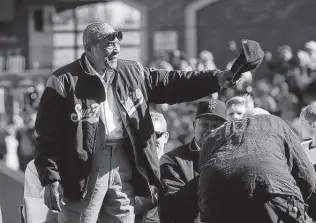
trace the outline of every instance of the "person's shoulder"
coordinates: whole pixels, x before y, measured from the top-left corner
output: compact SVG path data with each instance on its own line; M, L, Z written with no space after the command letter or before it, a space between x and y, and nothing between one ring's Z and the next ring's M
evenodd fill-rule
M172 158L178 157L182 155L182 154L186 154L188 150L190 143L186 144L185 144L178 147L172 150L165 154L166 155Z
M52 76L58 77L58 78L62 76L63 76L68 73L72 73L73 70L77 68L79 69L80 67L80 59L78 59L74 61L59 68L54 71L53 70Z
M132 66L139 65L137 66L141 65L141 63L137 61L124 59L118 59L118 67L125 66Z
M244 119L241 119L245 122L249 122L249 121L254 123L259 122L267 123L272 122L281 123L285 122L284 120L277 116L270 114L257 114L259 115L248 116Z
M30 161L27 165L25 173L28 174L26 173L30 173L37 176L38 176L37 170L34 162L34 159Z
M46 85L46 87L50 87L54 89L61 95L64 97L66 97L69 87L71 87L71 83L82 70L80 59L77 59L71 63L59 68L52 73L48 78Z

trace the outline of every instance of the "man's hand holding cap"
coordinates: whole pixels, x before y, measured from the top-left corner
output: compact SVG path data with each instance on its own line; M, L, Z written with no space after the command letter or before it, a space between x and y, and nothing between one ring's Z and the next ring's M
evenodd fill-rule
M240 54L233 64L230 70L234 75L233 76L233 83L237 82L241 77L243 72L244 73L250 71L259 67L264 57L264 53L259 43L255 41L243 39L241 42L242 49Z

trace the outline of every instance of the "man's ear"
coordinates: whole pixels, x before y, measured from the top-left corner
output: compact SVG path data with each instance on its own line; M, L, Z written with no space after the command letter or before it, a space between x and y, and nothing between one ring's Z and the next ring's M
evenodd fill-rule
M87 43L84 47L85 51L87 54L91 54L92 52L92 47L88 44Z
M169 132L166 131L164 134L165 135L166 143L168 142L169 136Z
M313 122L311 126L312 126L313 130L316 131L316 122Z
M196 125L196 121L197 120L193 121L193 126L195 129Z

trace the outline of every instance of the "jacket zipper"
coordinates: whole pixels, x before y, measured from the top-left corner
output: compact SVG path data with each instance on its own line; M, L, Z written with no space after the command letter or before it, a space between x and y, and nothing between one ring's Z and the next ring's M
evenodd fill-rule
M116 104L118 108L122 121L123 124L128 135L127 125L126 121L122 113L122 107L123 107L121 103L119 103L118 97L116 93L117 92L113 92L113 94L115 98ZM130 140L132 144L134 152L134 159L136 167L136 168L146 180L147 182L148 187L150 188L149 180L146 174L144 174L142 168L137 165L136 158L137 160L134 148L136 148L136 147L132 141L133 140ZM115 87L114 85L112 89L116 89L116 85ZM127 116L128 116L127 112L126 115ZM128 137L130 137L129 135Z
M87 177L83 191L84 191L82 197L81 201L83 202L84 199L87 193L88 185L90 177L90 173ZM94 136L93 148L92 152L92 156L94 155L95 151L96 142L98 133L98 129L100 120L99 120L96 128L96 132Z

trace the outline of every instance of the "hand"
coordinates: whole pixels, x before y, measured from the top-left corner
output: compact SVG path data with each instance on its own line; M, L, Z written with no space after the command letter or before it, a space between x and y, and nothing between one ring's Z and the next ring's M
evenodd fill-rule
M64 205L65 205L62 198L63 196L63 190L59 182L57 181L45 186L44 199L46 206L53 211L61 211L61 204Z
M231 83L232 85L233 73L229 70L225 70L227 71L220 71L217 75L218 81L221 88L225 88L229 86Z

